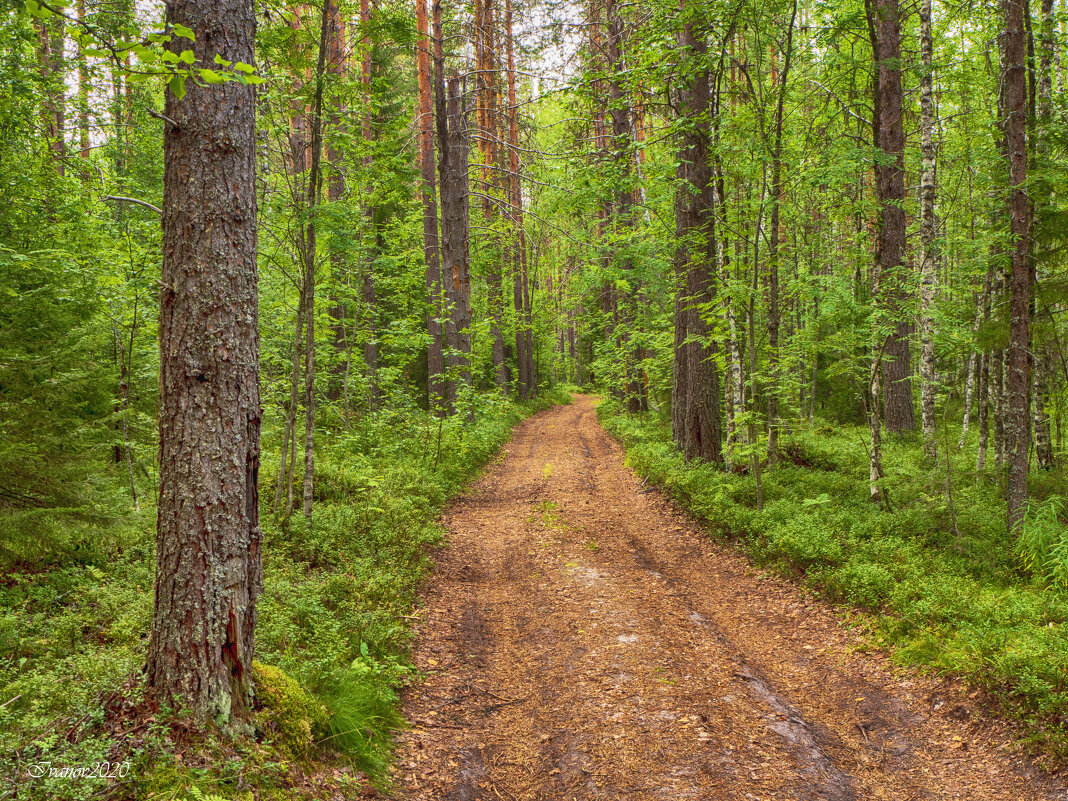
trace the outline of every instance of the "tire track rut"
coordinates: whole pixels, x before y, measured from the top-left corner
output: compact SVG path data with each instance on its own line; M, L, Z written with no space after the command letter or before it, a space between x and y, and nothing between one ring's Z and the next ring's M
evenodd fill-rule
M754 572L735 552L715 544L658 492L649 492L622 463L621 449L597 424L592 398L579 396L573 405L541 412L519 426L502 459L443 517L450 538L428 587L415 657L428 679L405 694L405 711L413 726L399 738L397 799L560 801L606 799L820 799L832 801L859 799L1065 799L1064 788L1014 756L1002 724L983 720L965 696L956 704L933 705L931 697L960 694L956 687L891 668L881 656L861 654L830 612L792 586ZM951 717L934 707L967 711Z

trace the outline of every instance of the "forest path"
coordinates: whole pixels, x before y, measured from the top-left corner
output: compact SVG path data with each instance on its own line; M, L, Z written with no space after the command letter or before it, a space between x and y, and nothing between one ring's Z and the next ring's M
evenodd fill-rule
M413 727L400 736L397 797L405 799L484 799L564 801L592 799L970 799L1065 799L1064 791L1013 756L998 723L980 720L969 699L951 685L894 670L880 655L863 654L827 608L789 584L757 573L736 552L713 543L687 517L623 466L622 450L599 425L591 397L577 396L573 404L539 413L522 424L488 473L444 515L450 541L430 582L414 658L429 677L406 694L405 712Z

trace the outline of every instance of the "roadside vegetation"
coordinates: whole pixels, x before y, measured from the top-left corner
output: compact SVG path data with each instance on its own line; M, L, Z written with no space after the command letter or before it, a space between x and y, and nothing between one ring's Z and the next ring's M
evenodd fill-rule
M849 619L865 627L871 644L889 649L896 661L958 676L988 694L1004 712L1023 723L1033 744L1061 756L1068 754L1068 557L1068 530L1063 526L1065 472L1032 473L1030 491L1035 499L1022 536L1009 536L1003 521L1004 500L997 471L976 473L971 449L951 450L948 480L944 455L937 466L928 466L917 440L894 439L886 443L885 466L891 505L883 509L869 501L865 428L822 421L792 429L782 437L783 463L762 475L763 509L757 509L755 480L748 472L728 472L700 462L686 462L671 440L670 423L654 415L627 416L613 400L598 407L602 423L626 447L628 463L651 483L665 490L706 525L712 536L739 544L755 564L797 580L831 602L866 613Z
M4 542L15 561L6 563L0 594L0 796L24 799L96 799L107 784L114 798L191 798L193 792L245 799L254 787L260 798L291 798L316 793L317 772L324 772L337 790L389 783L392 731L403 724L396 693L415 676L408 655L418 589L442 534L434 518L507 440L513 425L535 410L570 397L557 389L536 402L517 404L492 396L476 396L470 417L435 418L418 410L374 412L321 448L317 470L317 503L310 521L299 515L265 521L264 590L260 600L255 675L262 708L255 719L256 736L244 742L213 738L191 750L164 710L155 718L132 720L143 707L142 671L152 610L155 507L147 504L137 513L119 514L102 506L98 519L80 523L75 516L50 521L58 535L32 545ZM129 763L113 780L62 777L26 779L33 765L90 766L97 762ZM264 486L271 486L277 467L277 451L265 470Z

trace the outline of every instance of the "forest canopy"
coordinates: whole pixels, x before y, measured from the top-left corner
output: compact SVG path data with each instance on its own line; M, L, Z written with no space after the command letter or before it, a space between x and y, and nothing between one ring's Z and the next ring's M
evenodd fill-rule
M916 621L900 564L1027 594L1026 626L1060 623L1068 577L1064 463L1068 402L1068 203L1068 5L1065 0L902 4L897 0L587 0L318 0L295 4L217 0L154 3L30 0L0 6L0 493L0 729L15 766L48 753L106 754L118 688L136 686L127 710L190 705L194 719L229 725L257 714L256 683L295 681L323 738L339 734L357 695L384 732L397 725L395 690L408 680L408 622L440 508L506 439L508 424L575 387L603 396L606 423L633 451L634 464L756 554L839 601L908 621L886 636L907 642L938 615ZM960 646L958 662L915 656L1003 693L1006 705L1054 739L1064 736L1066 680L987 659L994 639ZM785 541L784 498L842 541ZM341 743L369 775L383 777L390 748L357 736ZM177 623L193 603L214 648ZM191 583L191 541L214 571ZM46 690L59 676L83 685L73 700ZM1068 665L1058 646L1043 642L1033 661ZM320 639L308 632L309 619L331 621Z

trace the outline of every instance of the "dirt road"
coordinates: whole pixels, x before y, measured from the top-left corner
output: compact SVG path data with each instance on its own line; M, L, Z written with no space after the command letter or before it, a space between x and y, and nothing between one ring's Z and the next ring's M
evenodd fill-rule
M593 799L909 799L1068 799L1061 784L1030 769L1009 745L998 722L981 720L969 697L951 685L896 670L879 655L862 654L828 609L787 583L760 574L730 549L710 543L697 526L624 467L621 448L598 426L592 398L578 397L573 405L543 412L521 424L500 458L444 518L451 536L429 588L415 659L430 677L407 695L406 712L414 727L401 737L397 797L405 799L486 799L563 801Z

